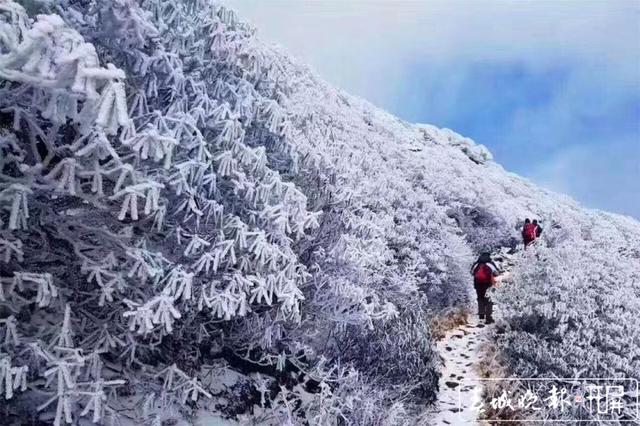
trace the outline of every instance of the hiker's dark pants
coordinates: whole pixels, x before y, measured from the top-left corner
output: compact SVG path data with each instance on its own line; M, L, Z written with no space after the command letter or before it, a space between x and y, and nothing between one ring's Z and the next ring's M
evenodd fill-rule
M490 283L483 283L475 282L474 285L476 291L478 304L478 315L485 316L488 320L492 315L492 310L493 304L489 297L487 297L487 291L493 285Z

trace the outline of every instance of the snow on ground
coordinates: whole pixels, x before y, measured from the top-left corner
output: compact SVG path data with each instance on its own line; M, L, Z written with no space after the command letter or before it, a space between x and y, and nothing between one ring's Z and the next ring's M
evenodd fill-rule
M468 322L448 332L445 337L436 344L443 359L444 364L440 381L440 389L436 412L432 425L477 425L477 412L473 409L474 403L480 399L482 394L482 388L478 381L480 378L475 368L478 360L480 346L488 340L486 330L491 326L486 326L474 316L470 316Z
M234 420L226 419L216 414L203 410L202 410L197 413L196 418L194 425L199 426L236 426L240 424Z
M439 384L439 397L436 406L435 415L431 421L432 425L481 425L488 424L477 419L478 412L476 406L484 399L482 381L478 371L478 364L483 353L481 349L484 344L490 344L491 340L489 332L494 325L486 325L476 316L475 293L470 285L470 299L474 302L468 306L469 311L474 314L469 315L465 323L447 332L443 338L435 343L443 360L442 374ZM502 285L509 285L510 270L514 264L514 257L504 249L494 256L494 260L502 272L498 278L495 288L489 292L498 292ZM500 312L494 311L494 319L499 320Z

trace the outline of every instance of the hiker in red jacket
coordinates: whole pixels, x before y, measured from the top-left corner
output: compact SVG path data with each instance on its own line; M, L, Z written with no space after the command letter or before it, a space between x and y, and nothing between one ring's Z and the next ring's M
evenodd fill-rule
M529 245L534 242L538 235L537 229L538 227L537 223L531 223L531 220L529 218L525 218L525 223L522 230L522 236L525 249ZM536 222L538 221L533 221Z
M495 277L499 274L499 270L491 258L490 253L484 251L473 265L471 269L471 273L474 278L474 285L476 292L478 304L478 314L480 320L485 319L485 323L489 324L493 323L492 312L493 304L486 294L489 288L491 288L495 282Z

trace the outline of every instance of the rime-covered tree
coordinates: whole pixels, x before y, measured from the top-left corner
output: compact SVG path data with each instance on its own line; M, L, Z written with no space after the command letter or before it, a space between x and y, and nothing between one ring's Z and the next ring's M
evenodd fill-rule
M322 389L305 412L318 423L348 415L336 396L364 383L355 376L360 360L339 352L336 342L398 316L392 294L384 294L383 279L392 275L377 264L391 255L372 215L348 198L349 189L328 181L338 173L322 166L327 157L310 145L301 145L298 139L315 137L312 122L302 126L283 106L291 89L278 58L264 55L251 30L225 8L198 1L174 4L162 1L34 4L42 13L32 20L20 5L7 0L1 4L2 20L2 129L0 189L3 260L2 302L9 315L3 321L7 400L29 381L43 392L38 411L54 411L54 423L61 424L89 414L95 423L115 418L122 392L139 394L143 418L159 420L165 408L208 393L198 381L199 366L212 355L210 347L226 348L250 365L269 365L280 379L285 369L300 372ZM293 416L282 387L268 404ZM157 414L144 409L151 399L161 401ZM341 357L351 361L338 368L332 363ZM429 339L417 343L430 355ZM433 373L427 370L427 391L433 384ZM363 250L369 251L368 260L358 259ZM329 358L317 352L322 342Z

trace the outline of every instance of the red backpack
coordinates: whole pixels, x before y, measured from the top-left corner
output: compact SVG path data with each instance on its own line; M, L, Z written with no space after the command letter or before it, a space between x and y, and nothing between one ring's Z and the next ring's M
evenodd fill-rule
M492 283L493 273L492 268L485 263L482 263L477 266L474 272L474 280L479 283L487 284Z
M536 239L536 230L537 226L536 225L531 223L528 223L524 225L523 230L523 238L528 241L532 241Z

